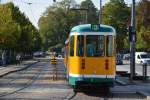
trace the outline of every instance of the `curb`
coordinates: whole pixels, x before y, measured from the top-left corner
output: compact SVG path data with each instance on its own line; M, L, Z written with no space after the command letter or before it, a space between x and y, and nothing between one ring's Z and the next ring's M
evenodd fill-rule
M121 85L126 86L128 84L120 80L116 79L115 82Z
M137 91L136 93L146 98L146 100L150 100L150 94L147 93L143 91Z
M22 68L14 70L12 70L1 75L0 74L0 78L12 73L24 70L35 64L39 62L40 61L36 61L36 62L30 64Z

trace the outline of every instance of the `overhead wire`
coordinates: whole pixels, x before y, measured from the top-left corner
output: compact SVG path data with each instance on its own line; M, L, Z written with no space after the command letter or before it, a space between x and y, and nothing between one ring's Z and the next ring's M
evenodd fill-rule
M37 19L34 13L31 5L35 5L39 4L42 5L40 4L45 4L45 5L49 3L36 2L29 2L21 0L22 4L23 4L23 3L28 5L28 9L30 10L34 23L37 24L37 20L38 18Z
M34 22L36 25L36 20L33 10L32 12L31 4L34 4L32 2L28 2L21 0L22 5L27 4L29 6L25 8L28 8L30 12Z
M49 4L45 2L32 2L20 0L17 2L21 2L27 4L33 4L31 5L36 4L37 6L37 4L41 5L42 4ZM12 0L12 1L13 1L14 0ZM49 3L50 3L50 2L49 1Z
M33 19L35 22L36 24L36 19L34 13L32 9L31 4L27 4L29 5L29 8L31 12Z
M16 2L14 2L18 7L19 5L23 7L20 8L24 11L23 12L25 12L24 9L26 9L24 8L29 9L30 12L28 12L32 14L30 14L33 20L33 24L37 24L37 19L39 18L36 18L35 13L35 11L34 13L31 5L42 5L40 4L47 5L49 3L50 5L51 2L45 3L47 2L35 2L23 0L9 0L13 2L14 1ZM20 1L20 5L19 3ZM26 7L25 5L26 3ZM27 5L28 5L28 6L27 7Z

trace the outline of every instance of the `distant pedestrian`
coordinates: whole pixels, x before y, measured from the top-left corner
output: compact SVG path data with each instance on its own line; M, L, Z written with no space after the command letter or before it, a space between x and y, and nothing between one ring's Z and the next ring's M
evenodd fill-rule
M5 66L6 64L6 57L5 50L2 54L2 65Z
M23 60L23 55L24 54L20 53L20 64Z
M16 65L19 64L20 64L21 56L22 55L18 54L16 56Z

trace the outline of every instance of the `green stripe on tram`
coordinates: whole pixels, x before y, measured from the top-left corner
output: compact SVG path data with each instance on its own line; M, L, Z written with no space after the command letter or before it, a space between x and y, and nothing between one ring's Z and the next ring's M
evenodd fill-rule
M95 84L93 83L105 83L105 85L112 86L113 86L114 82L114 79L112 78L81 78L73 77L69 77L69 83L72 85L76 85L77 80L78 81L82 81L91 83Z

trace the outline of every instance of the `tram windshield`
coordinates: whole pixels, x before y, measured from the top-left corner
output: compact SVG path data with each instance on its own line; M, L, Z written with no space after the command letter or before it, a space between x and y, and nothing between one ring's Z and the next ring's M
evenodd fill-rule
M103 44L105 44L104 40L104 36L100 35L89 35L87 36L86 37L86 53L87 57L95 57L104 56L104 55L105 47L104 49L105 45Z

